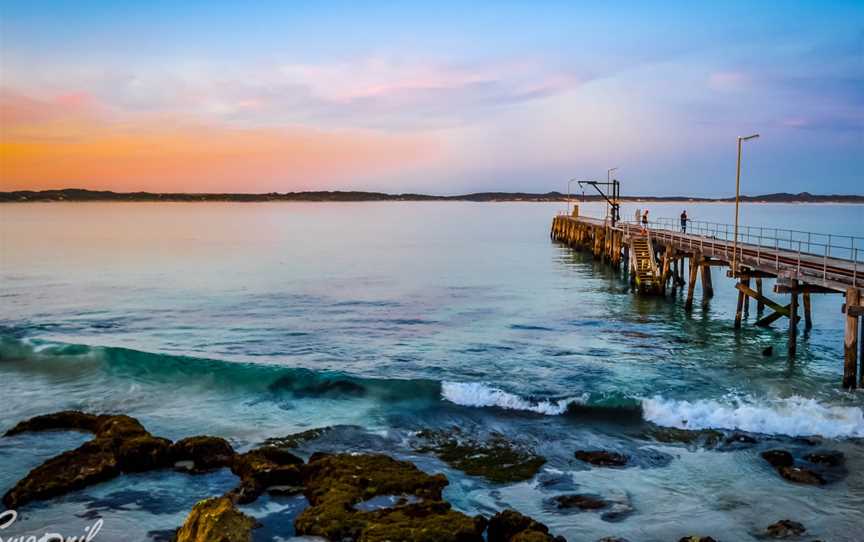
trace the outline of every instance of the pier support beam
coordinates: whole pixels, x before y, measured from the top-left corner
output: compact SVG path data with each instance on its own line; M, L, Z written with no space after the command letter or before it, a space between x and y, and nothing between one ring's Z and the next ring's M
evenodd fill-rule
M700 262L703 293L703 303L707 302L708 299L712 298L714 294L712 281L710 261L707 258Z
M734 326L736 329L741 327L742 313L747 305L749 305L749 297L746 293L745 287L749 291L750 282L749 278L742 277L739 283L736 313Z
M812 328L811 305L811 299L809 291L805 290L802 294L803 307L804 311L805 325L805 330L809 330Z
M795 358L797 348L798 296L798 286L797 281L793 281L790 290L789 321L788 354L789 358Z
M685 309L689 311L692 307L695 287L702 258L701 254L697 253L691 254L689 265L689 278L687 295L685 303Z
M761 297L763 293L762 285L763 286L761 277L757 277L755 280L757 294L758 293ZM761 316L764 311L765 305L762 300L757 298L757 316Z
M844 389L854 389L856 386L856 378L858 346L857 342L858 338L859 317L856 310L860 301L860 291L856 288L849 288L846 292L845 314L846 312L844 342L844 372L842 384Z

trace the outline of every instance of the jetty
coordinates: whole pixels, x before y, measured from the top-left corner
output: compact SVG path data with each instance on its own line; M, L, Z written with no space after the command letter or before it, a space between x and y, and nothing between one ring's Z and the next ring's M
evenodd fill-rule
M864 326L860 321L864 313L864 238L773 228L745 226L736 227L726 224L688 220L686 234L675 220L662 218L652 221L645 227L638 223L581 216L576 205L571 214L560 214L554 217L551 230L552 239L575 249L591 252L594 257L625 273L636 293L643 295L665 295L667 291L686 287L685 310L692 310L696 283L701 281L702 303L706 304L714 295L711 267L726 268L725 277L736 281L737 301L734 328L739 329L748 313L751 299L756 302L757 318L753 325L767 327L779 321L788 324L788 355L791 361L795 356L802 312L805 330L812 327L811 294L840 294L844 299L841 310L845 318L843 388L864 387ZM772 295L763 290L763 279L775 279Z

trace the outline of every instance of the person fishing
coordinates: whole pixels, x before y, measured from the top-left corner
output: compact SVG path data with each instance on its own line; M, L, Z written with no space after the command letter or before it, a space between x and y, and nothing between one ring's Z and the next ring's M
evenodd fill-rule
M687 214L685 210L687 209L683 210L680 216L680 220L681 228L682 233L686 233L687 224L688 218Z
M642 220L642 226L643 230L647 230L648 228L649 216L649 210L645 209L642 215L641 222Z

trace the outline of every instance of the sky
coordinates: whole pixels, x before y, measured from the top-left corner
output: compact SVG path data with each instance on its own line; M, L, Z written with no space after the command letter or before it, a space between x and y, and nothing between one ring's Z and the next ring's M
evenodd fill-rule
M450 194L484 191L566 192L568 179L603 179L614 166L624 195L734 195L738 135L761 134L743 146L742 193L794 192L864 194L864 1L661 2L643 1L348 2L46 1L0 2L0 190L78 188L123 191L190 192L281 192L303 190L364 190Z

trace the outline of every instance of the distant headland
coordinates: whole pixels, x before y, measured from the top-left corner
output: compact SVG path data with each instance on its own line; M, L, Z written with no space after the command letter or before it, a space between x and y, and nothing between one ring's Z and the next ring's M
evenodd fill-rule
M16 191L0 192L0 203L31 202L212 202L276 202L280 201L323 202L408 201L462 201L485 202L548 202L567 201L568 195L555 191L543 193L507 192L483 192L446 196L411 193L395 194L361 191L312 191L252 194L234 193L164 193L99 191L71 188L67 189L36 191ZM864 195L818 195L802 192L797 194L777 193L741 197L742 201L762 203L839 203L864 204ZM731 197L719 198L676 196L625 196L621 200L635 202L716 202L720 203L734 201ZM603 201L599 195L574 195L570 198L580 201Z

